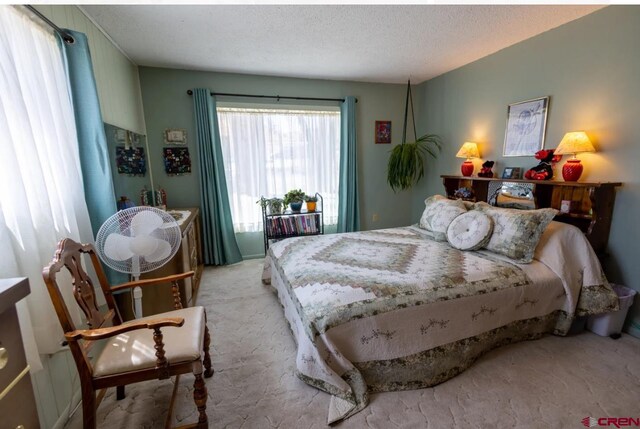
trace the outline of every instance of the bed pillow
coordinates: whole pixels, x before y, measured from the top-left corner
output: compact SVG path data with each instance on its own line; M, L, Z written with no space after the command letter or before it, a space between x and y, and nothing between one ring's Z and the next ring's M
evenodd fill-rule
M420 227L433 233L435 240L440 241L447 241L446 233L450 223L458 216L467 212L463 202L459 200L451 200L441 195L435 195L425 200L425 208L420 220Z
M447 230L447 239L451 246L457 249L466 251L471 250L477 250L487 245L492 235L493 229L493 219L483 212L474 210L463 214L455 218L450 224Z
M485 248L491 251L508 257L519 263L531 263L535 250L543 232L558 212L556 209L549 208L534 210L520 210L494 207L484 202L479 202L474 205L474 210L478 210L492 217L494 227L492 235Z

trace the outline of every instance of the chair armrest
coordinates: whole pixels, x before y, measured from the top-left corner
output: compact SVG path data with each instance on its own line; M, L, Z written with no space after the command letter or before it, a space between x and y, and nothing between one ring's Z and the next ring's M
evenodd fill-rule
M124 283L116 286L111 287L111 291L113 292L124 289L130 289L136 287L141 287L163 283L173 282L179 280L195 276L195 271L190 271L184 273L158 278L141 280Z
M76 330L71 332L65 333L65 338L69 341L76 341L80 339L93 341L111 337L134 330L145 329L150 329L154 330L164 327L180 327L184 325L184 318L180 317L173 318L168 318L154 319L142 321L135 321L117 326L104 328L83 330Z

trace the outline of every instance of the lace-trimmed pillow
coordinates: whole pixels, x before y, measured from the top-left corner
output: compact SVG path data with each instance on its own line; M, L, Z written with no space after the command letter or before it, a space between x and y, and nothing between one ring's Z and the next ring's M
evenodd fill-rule
M494 225L493 234L485 247L489 250L506 256L519 263L530 263L533 259L534 252L543 232L559 211L549 208L534 210L520 210L494 207L484 202L475 203L474 209L485 213L492 218Z
M420 227L432 232L436 241L447 241L446 233L450 223L458 216L467 212L463 202L459 200L451 200L441 195L435 195L425 200L425 208L420 220Z
M466 251L480 249L489 243L493 230L493 221L488 215L480 211L474 211L470 211L459 216L454 219L449 226L447 232L447 239L453 248Z

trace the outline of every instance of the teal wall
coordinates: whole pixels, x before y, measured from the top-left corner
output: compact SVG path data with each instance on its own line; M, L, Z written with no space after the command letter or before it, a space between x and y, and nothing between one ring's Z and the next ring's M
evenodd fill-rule
M186 92L189 88L206 87L218 92L337 98L352 95L357 97L357 125L361 221L362 229L374 229L411 224L418 220L411 214L411 194L407 192L394 194L386 184L386 164L391 145L374 145L374 120L392 120L392 144L400 143L404 110L405 86L401 85L302 79L140 67L140 76L149 147L155 188L163 187L167 192L169 207L199 206L198 161L194 124L192 99ZM188 144L192 160L192 174L178 177L168 177L163 170L162 157L162 131L167 128L187 128ZM252 234L238 234L239 245L244 256L254 256L262 253L262 233ZM246 101L247 99L233 99L226 97L224 101ZM373 214L378 214L378 222L373 221ZM255 209L260 210L257 204Z
M412 201L413 218L420 216L425 196L443 192L439 174L459 174L460 159L455 158L456 152L465 140L478 141L482 158L497 161L494 171L501 172L506 165L530 168L538 163L531 157L501 158L506 122L506 110L509 103L550 95L545 148L556 148L565 132L585 129L593 140L598 153L579 155L585 167L581 181L620 181L625 183L618 191L609 246L610 255L605 266L609 279L640 291L640 228L634 226L640 211L640 142L640 57L638 45L640 38L640 6L611 6L517 44L470 64L420 84L419 126L421 130L440 134L448 142L438 160L426 174L426 180L414 190ZM640 299L636 299L634 325L630 330L640 337ZM560 164L555 171L561 172Z

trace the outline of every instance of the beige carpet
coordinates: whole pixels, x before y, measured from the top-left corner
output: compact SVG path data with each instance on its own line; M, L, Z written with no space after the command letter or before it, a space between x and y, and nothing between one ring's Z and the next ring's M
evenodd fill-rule
M586 332L576 336L560 338L552 336L504 347L487 354L466 372L436 387L415 391L393 392L372 395L369 407L336 427L343 428L439 428L465 427L579 428L584 417L640 417L640 340L627 335L616 341ZM208 414L211 428L325 428L329 396L299 381L294 375L295 346L275 294L260 282L262 260L250 260L233 266L205 269L198 303L206 306L213 335L213 362L216 374L206 382L209 390ZM162 428L172 387L171 381L155 381L129 386L126 399L117 402L112 390L104 400L98 412L99 428ZM191 398L192 377L183 376L176 411L176 423L192 422L196 414ZM81 428L81 410L77 410L68 427Z

